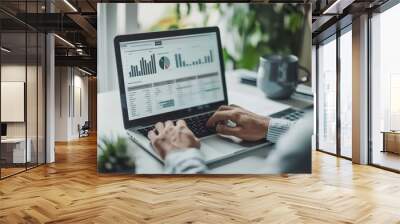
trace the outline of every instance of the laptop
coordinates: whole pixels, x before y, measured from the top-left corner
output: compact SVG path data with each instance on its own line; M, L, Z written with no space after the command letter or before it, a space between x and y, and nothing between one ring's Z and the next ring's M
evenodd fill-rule
M220 36L219 27L200 28L124 35L116 36L114 40L119 87L124 126L130 139L156 159L162 163L162 159L151 145L147 136L148 132L154 128L155 123L170 120L175 121L179 119L184 119L191 130L201 141L201 150L207 163L211 163L249 152L270 143L264 140L257 142L246 142L233 137L217 135L214 129L207 128L205 124L211 115L222 105L228 105L228 100L225 79L225 75Z

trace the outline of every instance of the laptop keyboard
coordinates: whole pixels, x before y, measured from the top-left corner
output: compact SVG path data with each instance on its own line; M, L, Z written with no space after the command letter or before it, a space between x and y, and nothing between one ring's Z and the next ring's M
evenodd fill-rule
M189 117L184 119L186 122L190 130L194 133L196 137L200 138L208 136L216 133L214 128L210 128L206 127L206 123L210 117L211 117L214 112L210 112L210 113L201 114L196 116ZM299 119L304 115L304 111L291 108L286 109L273 114L269 117L286 119L291 121L295 121ZM149 131L155 129L154 124L153 126L149 126L141 129L138 129L138 132L147 137L147 135Z
M295 121L299 119L304 115L304 111L300 110L298 110L291 108L289 108L278 112L271 115L269 116L275 118L279 118L286 119L291 121Z
M216 133L215 129L206 127L206 123L210 117L211 117L214 112L209 112L211 113L207 113L194 116L183 119L187 124L188 128L193 132L196 137L200 138L208 136ZM154 126L151 126L140 129L138 129L138 132L147 137L147 135L149 131L154 129Z

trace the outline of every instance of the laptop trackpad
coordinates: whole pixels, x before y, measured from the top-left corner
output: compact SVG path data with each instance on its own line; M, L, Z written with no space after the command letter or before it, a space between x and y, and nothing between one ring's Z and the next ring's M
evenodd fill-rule
M239 140L226 138L216 135L206 138L201 140L201 150L206 160L207 161L223 156L227 155L232 154L245 148L247 148L241 144Z

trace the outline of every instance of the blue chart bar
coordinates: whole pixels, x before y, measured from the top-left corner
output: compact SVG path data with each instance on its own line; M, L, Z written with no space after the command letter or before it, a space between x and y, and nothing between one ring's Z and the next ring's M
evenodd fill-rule
M150 61L148 62L145 58L144 60L143 56L139 62L139 65L132 65L130 66L129 77L134 77L148 75L157 73L156 65L155 56L153 53L150 57Z
M178 53L174 55L175 59L175 64L177 68L190 66L195 65L204 64L213 63L213 55L212 50L210 50L208 55L207 55L191 62L187 62L184 60L182 60L182 55L179 53Z

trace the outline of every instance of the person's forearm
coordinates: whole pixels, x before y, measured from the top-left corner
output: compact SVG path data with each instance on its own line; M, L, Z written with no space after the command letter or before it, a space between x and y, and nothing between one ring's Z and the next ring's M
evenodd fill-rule
M196 148L187 149L179 150L172 152L167 155L165 159L165 172L169 174L188 174L205 173L208 169L206 165L204 157L200 151ZM267 129L266 139L271 142L276 143L281 136L287 132L294 123L290 121L283 119L278 119L272 118L269 120L268 131Z
M199 150L200 149L192 148L190 149L178 150L170 153L166 155L165 162L165 172L168 174L193 174L204 173L208 170L203 156Z
M287 132L294 123L294 122L285 119L281 119L271 118L269 121L268 128L267 132L266 137L267 140L273 143L276 143L281 136Z

